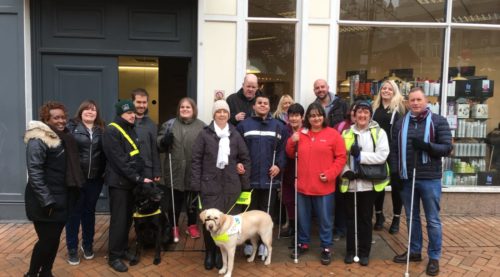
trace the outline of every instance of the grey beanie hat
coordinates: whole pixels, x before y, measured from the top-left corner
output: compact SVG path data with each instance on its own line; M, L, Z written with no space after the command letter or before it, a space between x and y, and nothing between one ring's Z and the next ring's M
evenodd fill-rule
M229 113L230 113L230 109L229 106L225 100L217 100L216 102L215 100L212 111L212 117L216 112L217 111L222 109L225 110Z

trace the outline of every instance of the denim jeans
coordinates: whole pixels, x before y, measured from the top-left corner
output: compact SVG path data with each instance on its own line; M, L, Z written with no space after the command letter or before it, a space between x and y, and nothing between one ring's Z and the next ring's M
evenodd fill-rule
M298 193L298 198L297 202L298 208L298 243L310 244L310 236L312 212L314 211L319 222L320 244L321 248L329 248L333 246L333 234L332 236L334 216L333 213L335 202L335 193L322 196L311 196Z
M95 210L98 199L103 186L103 179L91 179L82 185L79 197L73 211L66 224L66 241L68 250L77 249L78 245L78 236L80 224L81 222L82 230L82 245L84 248L88 248L92 247L95 230Z
M441 179L416 179L415 184L411 240L410 253L421 253L422 249L422 229L420 217L420 200L422 201L427 223L427 230L429 243L428 248L428 256L432 259L439 259L441 255L442 237L442 226L439 214L440 210L441 188ZM412 180L403 180L404 184L401 192L401 196L407 217L407 224L409 227L409 221L411 194Z

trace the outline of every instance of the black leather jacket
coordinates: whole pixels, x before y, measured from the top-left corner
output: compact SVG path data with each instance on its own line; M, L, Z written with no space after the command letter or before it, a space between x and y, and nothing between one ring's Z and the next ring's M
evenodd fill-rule
M103 176L105 168L105 157L102 146L102 138L103 130L96 126L94 126L91 135L83 123L72 120L66 125L74 137L78 144L80 165L85 178L90 179L100 178Z

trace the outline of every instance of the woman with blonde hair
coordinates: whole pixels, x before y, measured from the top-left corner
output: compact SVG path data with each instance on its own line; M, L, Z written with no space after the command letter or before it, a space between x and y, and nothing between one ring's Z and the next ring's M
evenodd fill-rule
M378 94L376 95L372 104L373 114L372 119L378 123L388 136L389 140L389 146L394 142L391 142L393 125L406 113L406 108L403 102L404 98L400 93L398 85L393 80L387 80L383 82ZM398 233L399 229L400 216L402 208L402 202L400 194L401 186L401 181L397 174L392 174L390 183L392 189L391 190L391 195L393 203L393 218L392 223L389 229L389 234L394 234ZM383 212L383 205L385 197L385 190L377 193L378 194L375 201L375 206L376 222L374 226L374 230L382 230L385 219Z
M280 99L277 108L278 109L274 112L273 117L282 121L286 124L288 123L288 116L287 112L290 105L294 104L294 100L293 99L290 95L286 94L284 94Z

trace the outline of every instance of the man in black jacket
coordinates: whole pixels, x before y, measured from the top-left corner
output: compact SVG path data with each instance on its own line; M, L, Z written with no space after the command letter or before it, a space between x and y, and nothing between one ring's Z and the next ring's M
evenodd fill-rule
M332 127L340 122L344 121L346 115L348 110L348 105L343 99L331 92L329 92L329 86L326 80L319 79L314 82L313 88L316 98L315 102L317 102L321 104L325 110L325 114L327 115L327 120L328 126Z
M397 263L406 263L408 254L410 262L422 261L421 253L422 249L422 230L420 218L420 199L422 203L426 218L428 239L429 243L428 250L429 261L426 271L427 275L436 276L439 272L439 260L441 255L442 237L442 227L439 215L440 210L442 167L442 157L450 155L452 148L452 137L448 122L445 118L437 114L432 113L427 106L428 101L421 87L416 87L409 92L410 111L396 123L392 132L391 159L391 168L392 174L399 174L403 183L401 194L407 218L407 225L409 225L412 189L413 169L416 168L414 188L413 218L412 216L410 253L405 253L395 256L393 260Z
M260 96L262 94L258 89L258 79L256 75L252 74L247 74L244 79L241 89L237 92L229 96L226 100L229 106L230 110L230 122L235 126L241 121L246 118L250 117L253 111L253 104L254 106L256 96Z
M144 177L143 173L144 163L139 154L137 133L134 131L135 113L134 104L129 100L122 100L115 105L117 118L106 127L103 136L103 147L107 160L105 175L105 182L109 187L110 211L111 214L109 232L108 263L113 269L119 272L126 272L129 268L120 260L123 258L131 260L127 254L128 236L132 222L133 202L133 190L137 183L142 182L152 182L152 180Z
M157 182L160 182L161 170L159 152L156 144L157 132L158 134L156 123L147 115L148 107L148 100L149 96L146 90L142 88L133 89L131 96L135 107L135 112L136 116L135 121L135 130L138 136L139 140L140 155L144 162L144 176Z

